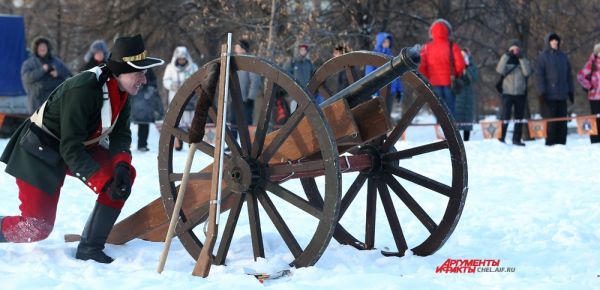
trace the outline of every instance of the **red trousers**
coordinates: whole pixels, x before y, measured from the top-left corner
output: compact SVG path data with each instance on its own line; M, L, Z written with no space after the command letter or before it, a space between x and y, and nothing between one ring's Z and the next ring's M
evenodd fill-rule
M21 216L7 216L2 219L1 228L3 235L7 241L17 243L23 243L39 241L48 237L52 230L55 222L58 201L60 196L60 191L64 181L64 176L63 179L52 195L51 195L17 178L16 182L19 189L19 198L21 202L19 208L21 212ZM109 167L112 173L114 169L108 150L98 146L88 151L94 160L103 168ZM121 209L124 206L125 200L112 200L105 191L98 195L97 202L113 208ZM135 178L135 170L131 165L131 175L132 185ZM65 172L65 175L71 175L70 172Z

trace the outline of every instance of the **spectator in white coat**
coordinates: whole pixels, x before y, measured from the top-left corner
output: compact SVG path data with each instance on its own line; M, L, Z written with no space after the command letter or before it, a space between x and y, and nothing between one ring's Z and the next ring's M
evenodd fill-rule
M198 70L198 66L193 61L186 47L180 46L175 48L171 62L166 67L163 78L163 85L168 91L168 103L170 104L176 93L185 81ZM179 127L183 129L189 129L194 113L195 101L191 101L184 109L183 115L180 121ZM175 143L175 150L182 150L182 142L176 138Z

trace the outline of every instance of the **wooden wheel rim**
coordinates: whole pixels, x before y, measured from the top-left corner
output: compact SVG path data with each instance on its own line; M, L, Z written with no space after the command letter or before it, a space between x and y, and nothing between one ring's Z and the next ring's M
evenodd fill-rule
M354 200L360 189L365 186L370 189L368 195L375 195L379 193L383 200L386 195L389 202L389 190L396 191L402 191L394 181L388 179L390 175L398 179L400 175L426 184L431 187L444 191L448 196L448 201L441 220L437 224L421 214L418 218L427 228L430 234L422 242L411 249L416 255L429 255L440 249L450 236L459 221L467 194L467 165L465 149L461 138L456 128L455 122L444 103L436 96L427 80L418 73L410 71L402 77L403 84L412 87L417 93L417 98L397 123L395 127L386 138L376 140L365 145L375 148L384 164L377 177L386 176L383 185L393 184L393 188L377 187L373 174L360 173L348 191L342 195L342 201L340 215L340 221L346 210ZM393 146L403 134L414 117L425 104L429 106L437 119L444 134L445 140L418 147L422 152L429 153L442 149L449 149L452 169L452 178L451 185L445 187L433 181L425 181L420 177L412 177L410 172L398 171L396 164L399 156L416 153L411 148L397 153ZM328 77L345 70L347 72L352 67L360 67L365 65L380 66L390 61L391 57L383 54L363 51L355 51L329 60L318 69L308 85L309 92L314 93L322 91L321 87ZM334 233L334 237L339 243L351 245L359 249L370 249L374 248L375 222L374 218L366 221L365 240L360 240L343 227L339 222ZM399 251L387 253L396 256L402 256L407 247L399 222L393 236ZM374 196L369 196L367 203L367 212L376 206ZM313 181L309 178L302 180L306 191L311 190ZM397 218L394 213L387 217L389 221ZM410 193L402 194L404 198L412 199ZM382 92L383 97L387 97L388 89Z
M237 79L236 70L247 71L256 73L267 79L267 85L276 84L287 92L298 104L298 108L305 108L301 112L308 120L316 134L324 162L325 176L325 185L323 197L324 204L320 209L320 214L315 232L304 248L293 251L294 259L290 264L297 267L312 266L320 257L325 250L332 236L338 212L341 188L340 183L339 166L337 160L338 153L332 133L321 111L306 91L295 82L290 75L282 71L267 61L256 57L243 55L236 55L231 58L232 76ZM206 75L207 64L201 68L184 83L174 98L165 117L160 136L158 161L159 165L159 176L162 200L168 216L171 216L174 207L175 197L177 193L175 181L171 180L173 173L173 157L174 141L176 137L186 142L190 139L185 131L178 127L185 107L192 98L193 92L198 89L200 83ZM189 213L181 211L176 233L183 245L193 258L197 259L202 247L202 243L185 222L193 220L198 223L206 218L205 206L195 212ZM255 240L253 235L253 248L255 257L264 256L264 248L257 249L256 242L262 243L262 237ZM219 249L216 257L217 264L224 263L228 248L224 250ZM252 149L254 142L245 150L241 148L240 154L245 157L253 154ZM206 152L210 152L210 145L203 141L199 146ZM238 204L240 208L246 198L253 194L248 194L243 198L238 196L240 200ZM247 199L254 203L253 208L258 208L257 197ZM271 202L259 196L258 201L262 204ZM242 135L242 129L240 129L240 143L244 143ZM228 146L233 147L233 143L228 139ZM232 150L231 156L237 155L236 150ZM259 154L265 153L265 148L260 149ZM260 224L256 232L261 235ZM272 193L267 188L263 190L268 193ZM232 93L232 99L237 98ZM238 206L233 208L239 211ZM260 184L261 180L256 183Z

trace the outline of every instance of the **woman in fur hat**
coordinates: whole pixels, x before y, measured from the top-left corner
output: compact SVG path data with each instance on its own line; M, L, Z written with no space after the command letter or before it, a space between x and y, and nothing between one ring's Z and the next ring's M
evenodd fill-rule
M52 91L72 74L60 59L52 54L52 46L49 39L42 37L37 37L33 42L31 48L33 54L21 65L21 76L24 87L28 95L28 109L31 114L46 100Z
M109 55L107 44L102 40L95 40L90 46L89 50L86 53L84 57L85 64L80 68L80 71L88 70L99 65L108 62L108 53Z

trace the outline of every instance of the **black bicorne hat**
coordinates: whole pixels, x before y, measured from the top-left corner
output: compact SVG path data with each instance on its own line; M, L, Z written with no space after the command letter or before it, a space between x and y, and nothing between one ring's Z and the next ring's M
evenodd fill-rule
M147 54L142 37L139 34L131 37L121 37L116 39L108 61L108 66L114 74L118 76L123 73L127 73L139 71L164 64L164 60L157 58L147 56Z

